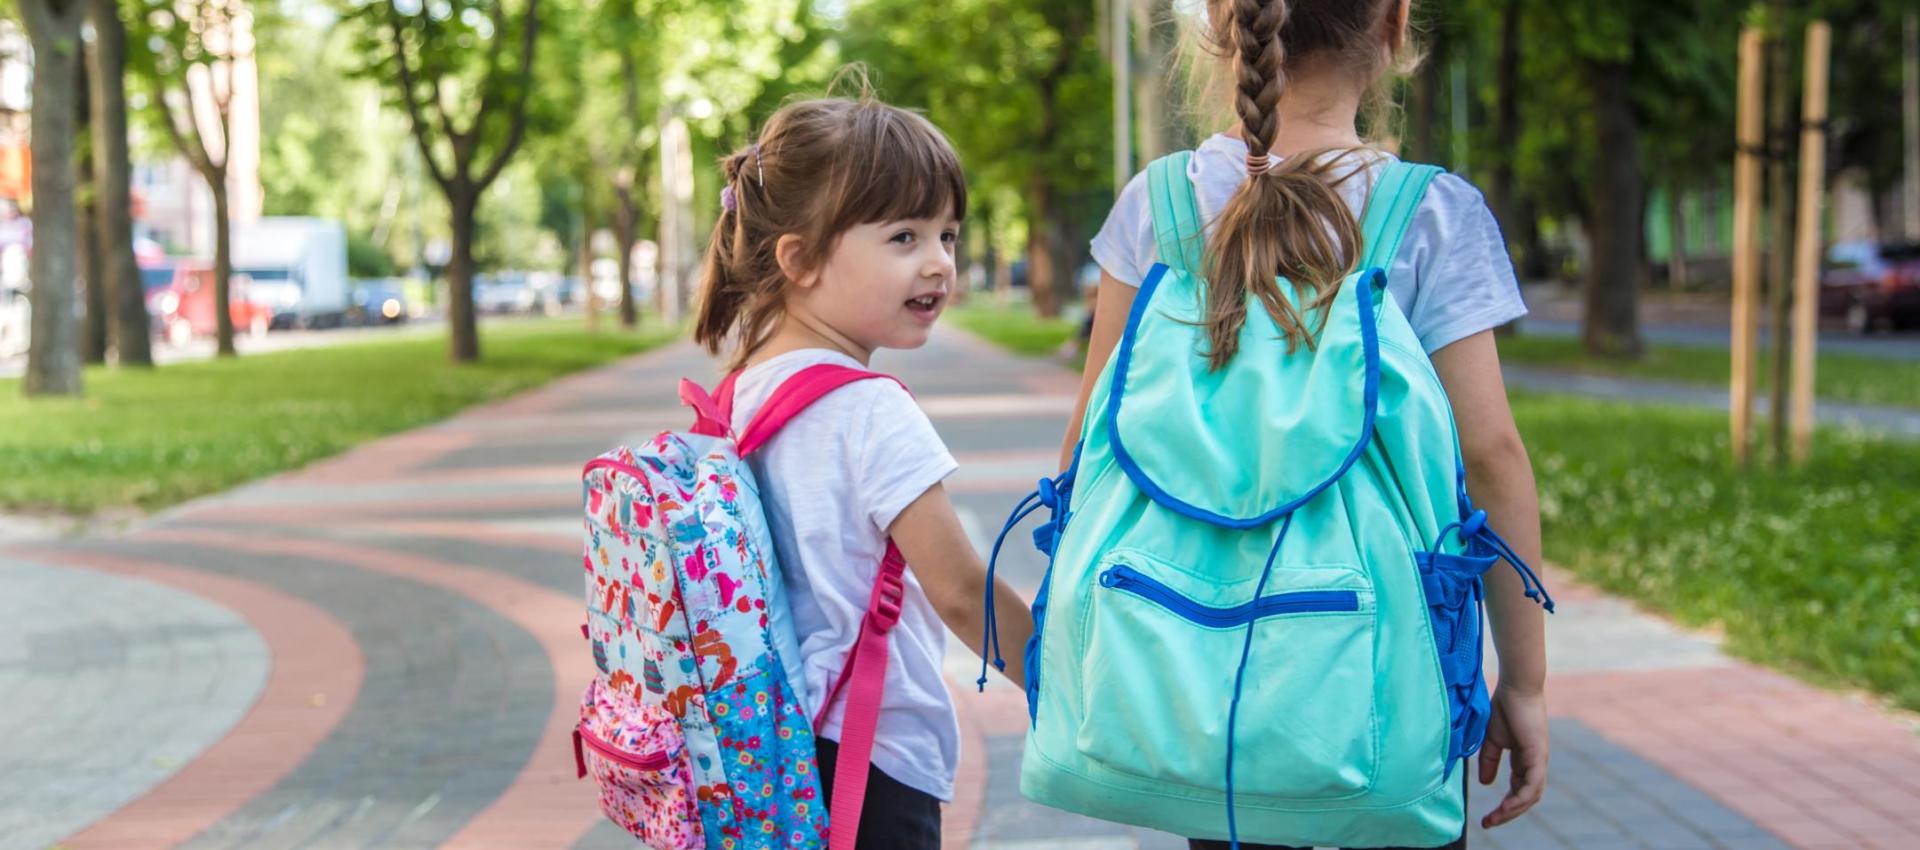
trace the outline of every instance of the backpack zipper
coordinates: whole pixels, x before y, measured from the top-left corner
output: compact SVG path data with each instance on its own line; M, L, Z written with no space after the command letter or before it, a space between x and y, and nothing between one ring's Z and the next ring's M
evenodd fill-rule
M1117 564L1104 571L1099 579L1102 586L1123 591L1150 601L1187 620L1210 628L1225 628L1244 624L1267 617L1301 613L1354 612L1359 610L1358 592L1349 590L1300 591L1268 595L1232 607L1215 607L1196 602L1124 564Z
M631 769L645 771L656 771L668 769L672 764L672 760L666 751L657 751L644 755L635 755L615 747L584 727L575 729L576 756L579 760L578 745L583 744L603 757ZM582 765L582 775L584 775L584 765Z

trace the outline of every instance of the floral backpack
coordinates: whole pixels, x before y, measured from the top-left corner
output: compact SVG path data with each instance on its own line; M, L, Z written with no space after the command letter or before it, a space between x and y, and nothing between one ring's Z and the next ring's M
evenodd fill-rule
M779 386L740 436L730 429L733 375L711 396L691 381L681 381L680 398L697 412L691 432L663 432L640 448L617 448L587 463L583 475L587 619L582 631L591 642L598 673L583 694L574 747L579 776L593 776L604 813L656 850L807 848L852 849L857 828L829 832L829 821L858 825L888 654L887 635L899 617L906 563L890 543L857 644L819 719L842 696L848 701L831 811L822 795L798 649L755 479L744 459L814 401L849 383L889 376L825 364L803 370Z

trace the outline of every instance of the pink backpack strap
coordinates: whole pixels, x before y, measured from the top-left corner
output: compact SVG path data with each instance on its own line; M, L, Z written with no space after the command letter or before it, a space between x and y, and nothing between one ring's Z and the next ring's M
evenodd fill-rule
M904 596L906 559L889 539L857 640L837 681L813 723L819 731L833 705L844 695L847 704L834 772L835 784L829 815L829 850L855 850L890 651L889 635L900 619ZM804 368L778 386L736 440L738 455L745 457L764 445L790 421L817 400L850 383L873 379L898 380L887 375L838 365L822 364ZM697 410L696 434L710 422L731 423L738 371L724 377L710 398L695 385L683 381L681 398ZM724 428L715 435L730 433Z
M905 559L889 539L857 640L830 695L815 720L815 730L822 728L829 709L844 695L846 704L834 773L835 781L829 815L829 850L855 850L889 657L889 633L899 621L904 597ZM823 364L802 369L776 389L738 438L738 453L745 457L769 441L783 426L817 400L850 383L874 379L896 380L889 376L838 365ZM723 385L727 408L731 409L731 387Z
M717 410L723 419L730 423L734 402L735 387L738 378L743 370L736 370L727 374L716 387L712 396L716 403Z
M793 418L819 399L845 385L865 380L880 379L898 381L890 376L838 365L822 364L802 369L778 386L738 437L738 455L745 457L762 446ZM730 415L732 396L730 384L724 381L721 388L725 393L721 407Z
M889 633L899 621L904 597L905 559L890 539L857 640L840 676L815 719L814 729L821 729L833 705L844 694L847 702L834 773L834 785L829 815L829 850L855 850L889 655Z
M730 420L717 401L695 382L683 378L679 385L679 397L683 403L694 409L697 418L690 431L695 434L718 437L732 435ZM732 375L721 386L730 392Z

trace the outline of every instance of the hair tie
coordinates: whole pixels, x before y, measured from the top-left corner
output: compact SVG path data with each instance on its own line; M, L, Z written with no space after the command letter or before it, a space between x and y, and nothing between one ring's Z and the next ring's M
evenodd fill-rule
M1274 163L1270 154L1255 155L1250 152L1246 158L1246 165L1249 176L1259 176L1273 169Z
M732 185L730 183L721 190L720 197L720 204L723 210L729 213L737 212L737 199Z
M757 174L756 183L764 188L764 166L761 156L760 147L758 143L754 143L750 147L756 163L756 168Z

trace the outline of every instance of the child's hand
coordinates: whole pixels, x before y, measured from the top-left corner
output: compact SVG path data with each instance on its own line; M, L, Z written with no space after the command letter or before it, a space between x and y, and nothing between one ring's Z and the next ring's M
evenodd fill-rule
M1491 785L1497 776L1503 752L1510 752L1510 785L1508 793L1496 808L1483 818L1481 827L1490 829L1518 818L1539 801L1545 788L1549 755L1549 738L1544 695L1539 692L1525 693L1500 685L1492 696L1492 712L1484 742L1479 752L1479 778L1482 785Z

